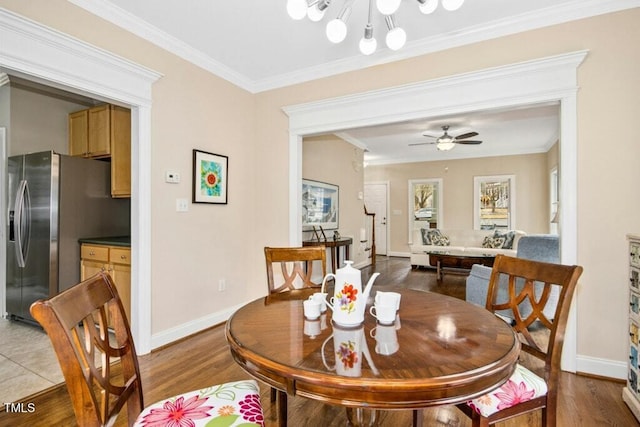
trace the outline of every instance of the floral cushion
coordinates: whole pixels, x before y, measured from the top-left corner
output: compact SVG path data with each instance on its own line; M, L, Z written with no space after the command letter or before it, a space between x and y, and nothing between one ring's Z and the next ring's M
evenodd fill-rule
M483 416L487 417L501 410L514 406L519 403L528 401L547 394L547 386L544 380L518 363L514 372L508 381L499 388L485 395L467 402L470 407Z
M505 242L505 238L503 237L486 236L483 240L482 245L483 248L503 248L503 246Z
M515 231L502 232L497 230L494 233L493 239L494 238L496 239L501 238L505 238L501 247L504 249L512 249L515 237Z
M204 389L187 393L158 402L144 409L136 421L135 426L144 427L185 426L218 426L233 427L264 426L264 418L260 401L258 384L253 380L247 380L217 385Z
M429 234L430 229L421 228L421 233L423 244L424 245L431 245L431 240Z
M430 243L424 243L429 245L444 246L449 246L450 242L449 238L441 233L440 229L432 229L427 231L427 236L426 240L423 236L423 241L427 241Z

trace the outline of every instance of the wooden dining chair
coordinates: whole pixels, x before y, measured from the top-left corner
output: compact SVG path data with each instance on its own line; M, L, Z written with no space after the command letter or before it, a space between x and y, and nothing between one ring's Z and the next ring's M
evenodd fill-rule
M310 246L308 247L265 247L264 249L267 273L268 291L270 295L275 295L295 298L304 297L309 295L301 292L310 288L316 288L320 291L322 280L326 274L326 248L322 246ZM277 400L279 425L283 427L287 425L287 396L286 392L272 388L270 397L272 403ZM313 265L315 261L320 261L322 278L318 281L313 281ZM274 272L274 266L279 267Z
M267 272L267 279L270 294L295 291L306 288L321 287L322 278L326 275L326 248L323 246L310 246L308 247L279 247L281 248L267 247L264 248ZM313 276L313 269L314 261L319 261L321 266L321 276L318 281L314 281ZM274 273L274 265L279 266L278 270L279 274Z
M63 373L78 425L83 427L112 426L125 405L128 425L163 425L172 422L176 425L193 425L202 426L218 417L219 425L264 425L264 418L260 402L258 385L253 379L221 384L175 396L152 405L144 409L142 388L138 360L128 321L121 301L111 277L104 271L49 299L36 301L30 308L32 315L44 328L51 341Z
M554 264L498 255L495 260L490 279L486 303L486 308L494 313L503 310L510 311L514 320L509 319L521 343L522 355L514 373L508 381L496 390L458 406L466 414L471 417L473 426L485 426L535 410L542 409L542 426L554 427L556 423L556 415L561 357L566 326L571 303L578 279L582 273L582 267ZM553 286L559 288L559 298L552 317L545 315L545 306L549 300ZM497 301L498 289L501 276L507 278L508 293L509 297L506 301ZM529 314L523 315L520 311L525 305Z

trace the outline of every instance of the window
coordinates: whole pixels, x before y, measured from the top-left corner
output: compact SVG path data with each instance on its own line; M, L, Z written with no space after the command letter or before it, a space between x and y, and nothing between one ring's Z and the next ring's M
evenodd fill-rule
M500 175L498 176L484 176L474 177L474 229L515 229L515 175Z
M409 240L413 234L413 230L423 228L443 228L442 213L442 197L443 191L442 179L421 179L419 180L409 180L409 205L408 209L409 215Z

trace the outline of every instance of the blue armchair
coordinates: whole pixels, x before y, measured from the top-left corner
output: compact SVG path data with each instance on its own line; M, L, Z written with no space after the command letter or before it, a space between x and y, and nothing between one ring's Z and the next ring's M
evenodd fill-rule
M557 235L527 235L520 238L517 249L517 257L526 259L558 264L560 261L560 256L559 239ZM492 268L476 264L472 266L471 272L466 281L466 301L485 307L489 280ZM558 298L559 289L553 289L551 293L550 299L543 312L545 316L552 317L556 307ZM501 282L498 294L498 302L507 301L508 299L506 284ZM530 305L526 302L522 304L529 305L529 308L523 308L521 314L528 315L531 311ZM512 317L511 312L505 312L499 314L509 317Z

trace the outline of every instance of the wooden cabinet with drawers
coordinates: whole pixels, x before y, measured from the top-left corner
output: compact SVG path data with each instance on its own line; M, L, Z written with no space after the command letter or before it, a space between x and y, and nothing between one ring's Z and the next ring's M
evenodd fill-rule
M107 271L111 276L114 281L119 295L123 303L127 317L130 321L131 293L131 251L129 247L88 244L81 244L81 280L88 278L101 271Z
M69 135L69 154L73 156L80 156L90 158L111 158L111 192L113 197L131 197L131 112L127 108L106 104L69 114L68 131Z

